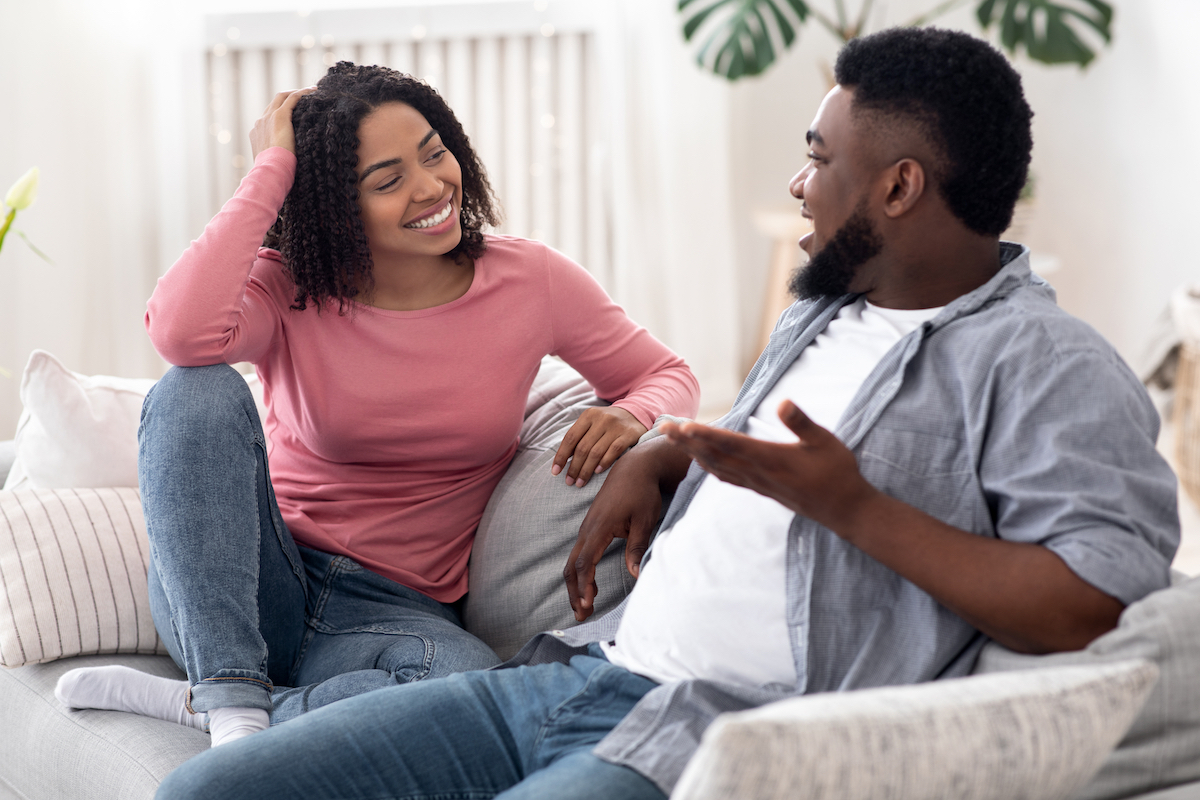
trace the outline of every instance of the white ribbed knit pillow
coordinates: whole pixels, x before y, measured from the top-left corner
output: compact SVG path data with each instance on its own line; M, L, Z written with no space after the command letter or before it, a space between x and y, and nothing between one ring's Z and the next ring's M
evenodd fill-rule
M150 615L146 578L149 558L148 542L137 489L130 488L0 491L0 666L13 667L83 654L134 653L166 654Z
M1158 668L1147 660L1133 660L1099 666L1063 667L944 680L925 684L799 697L745 712L722 715L710 726L672 794L672 800L749 799L928 800L932 798L971 798L975 800L1049 800L1073 797L1096 772L1132 722L1158 677Z

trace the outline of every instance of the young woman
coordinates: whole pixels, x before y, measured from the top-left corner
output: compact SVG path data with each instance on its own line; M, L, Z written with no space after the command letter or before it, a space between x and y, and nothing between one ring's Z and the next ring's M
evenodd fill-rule
M140 483L151 548L150 593L156 627L188 682L161 679L121 667L75 670L60 680L58 696L67 706L135 711L203 728L203 711L216 746L326 703L386 685L492 666L498 659L485 645L462 629L459 613L474 530L517 445L527 395L543 355L557 354L580 371L612 406L587 411L565 436L551 471L577 486L608 466L663 413L694 416L699 387L683 361L624 315L582 267L538 242L481 233L499 220L486 176L457 119L434 90L405 74L342 62L313 88L278 95L250 133L256 162L231 199L160 282L147 307L146 326L158 353L175 365L147 396L140 433ZM267 411L265 437L245 381L227 365L253 361L263 385Z

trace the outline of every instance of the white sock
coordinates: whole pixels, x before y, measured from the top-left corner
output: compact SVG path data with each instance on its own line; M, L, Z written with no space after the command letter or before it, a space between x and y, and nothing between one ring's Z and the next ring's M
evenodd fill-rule
M209 731L212 737L211 746L213 747L240 739L265 729L269 726L269 713L265 710L256 708L226 707L208 710Z
M98 667L73 669L61 676L55 688L55 696L62 704L75 709L95 709L124 711L177 723L203 730L202 715L189 713L186 706L188 682L159 677L118 665Z

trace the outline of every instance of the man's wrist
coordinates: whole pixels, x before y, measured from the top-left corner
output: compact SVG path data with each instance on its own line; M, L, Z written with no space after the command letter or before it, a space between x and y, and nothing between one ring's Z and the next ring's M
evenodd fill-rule
M662 493L672 493L686 475L692 459L684 452L673 444L663 435L648 438L644 437L638 445L627 452L616 464L620 465L625 461L625 469L639 470L647 481L657 484Z
M861 549L868 550L867 539L885 528L885 522L892 514L893 506L897 501L876 488L864 479L859 487L838 502L839 512L826 526L841 538Z

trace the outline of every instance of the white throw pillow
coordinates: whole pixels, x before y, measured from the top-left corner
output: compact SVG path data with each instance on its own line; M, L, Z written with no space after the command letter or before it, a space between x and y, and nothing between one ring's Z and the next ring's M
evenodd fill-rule
M142 401L154 380L80 375L69 370L49 353L37 349L31 355L21 382L20 395L24 407L16 435L17 458L5 488L137 487L137 448L136 437Z
M672 800L749 799L927 800L931 798L971 798L975 800L1044 800L1071 798L1099 768L1129 726L1157 680L1158 667L1143 659L1098 666L1064 667L945 680L925 684L798 697L744 712L722 715L709 727L671 796Z
M131 488L0 491L0 666L13 667L77 655L119 653L166 654L150 614L147 586L149 548L137 490Z
M3 489L137 487L137 437L142 401L156 380L84 375L70 371L49 352L34 350L22 376L20 395L24 407L16 433L16 458ZM262 419L266 418L261 385L254 373L246 377Z

